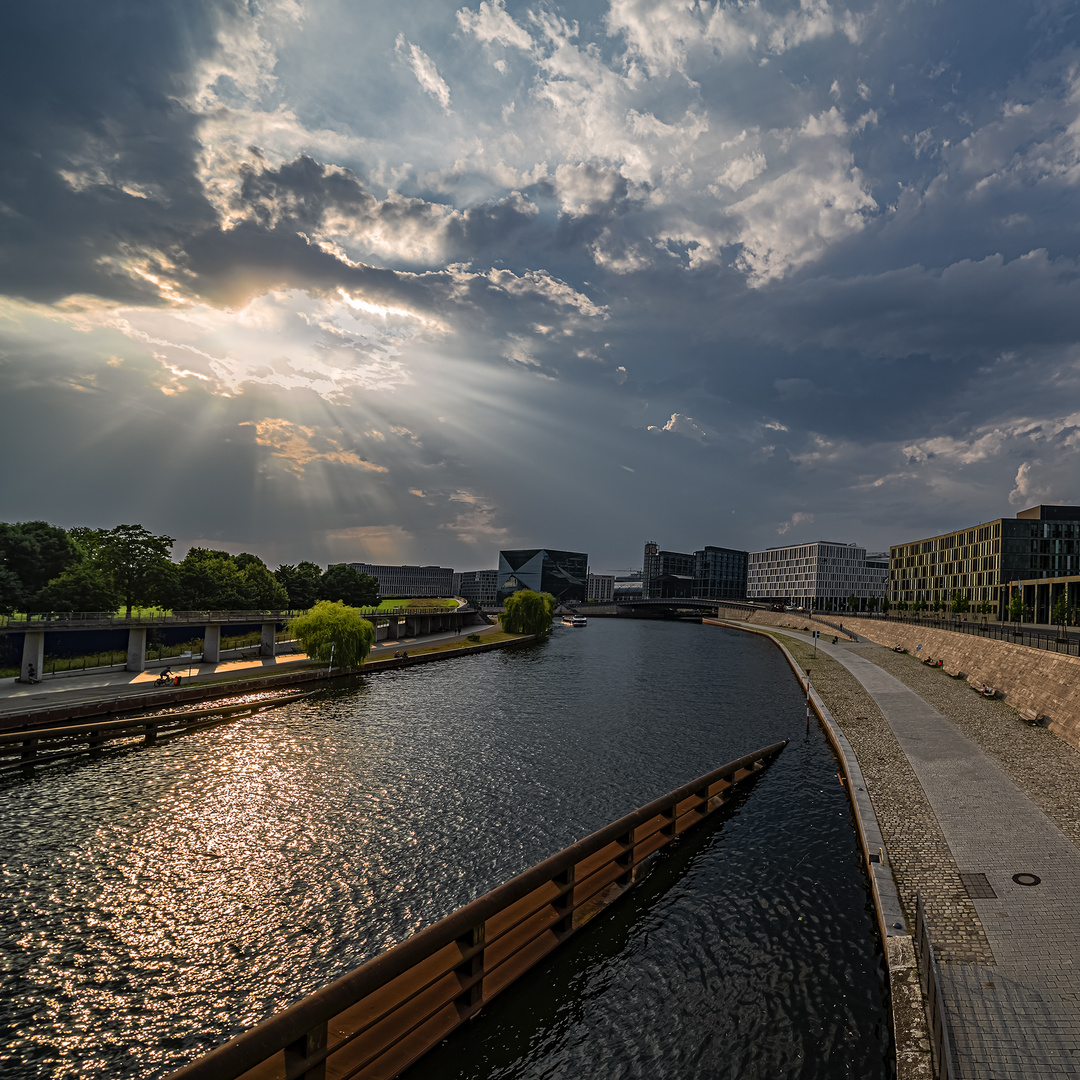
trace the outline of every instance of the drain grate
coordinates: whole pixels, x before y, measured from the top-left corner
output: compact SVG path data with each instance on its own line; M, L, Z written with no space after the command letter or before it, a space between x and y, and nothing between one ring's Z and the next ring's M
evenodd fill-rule
M960 872L961 882L971 899L997 899L997 895L984 873L968 873Z

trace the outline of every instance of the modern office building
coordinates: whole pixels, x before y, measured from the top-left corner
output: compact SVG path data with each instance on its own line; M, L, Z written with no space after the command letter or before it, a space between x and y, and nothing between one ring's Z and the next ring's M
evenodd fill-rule
M741 600L746 598L747 570L747 551L708 546L691 554L662 550L655 541L648 541L644 549L642 583L643 599L677 599L696 598Z
M450 568L444 568L436 566L384 565L361 563L348 563L350 567L379 580L380 598L451 597L454 593L454 571Z
M742 600L746 598L748 567L748 553L744 551L711 546L694 553L694 586L693 596L697 598L721 600Z
M819 541L774 548L748 553L747 596L753 600L769 600L799 607L835 608L846 607L851 596L855 596L860 609L866 609L868 600L884 598L888 589L889 559L884 553L867 554L865 549L852 544Z
M615 575L595 574L589 572L587 579L587 586L586 597L589 602L611 603L614 597Z
M496 602L498 573L497 569L466 572L455 574L456 583L454 595L466 600L477 606L494 606Z
M587 596L588 555L584 553L544 549L500 550L497 584L497 603L502 604L508 596L523 588L550 593L560 602L583 602Z
M1080 575L1080 506L1058 505L1039 505L1018 513L1015 518L1002 517L975 526L890 547L889 595L892 603L949 603L958 594L974 605L987 600L1002 618L1009 601L1010 582L1024 582L1033 589L1035 581Z

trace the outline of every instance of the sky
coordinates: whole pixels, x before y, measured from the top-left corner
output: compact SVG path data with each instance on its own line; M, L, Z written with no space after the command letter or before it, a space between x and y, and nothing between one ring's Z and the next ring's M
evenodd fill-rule
M597 572L639 567L645 540L688 552L707 544L751 549L826 538L876 549L1010 514L1040 502L1080 502L1080 14L1069 2L751 0L411 1L270 0L42 2L6 14L0 155L0 520L108 527L133 521L176 538L175 558L193 545L259 553L270 566L305 559L496 567L499 548L542 546L587 551Z

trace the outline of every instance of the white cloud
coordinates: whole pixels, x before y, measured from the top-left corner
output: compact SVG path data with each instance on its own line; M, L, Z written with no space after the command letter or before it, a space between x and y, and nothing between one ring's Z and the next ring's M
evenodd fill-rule
M708 433L690 417L679 413L674 413L663 427L649 426L647 430L654 433L668 432L680 435L700 443L706 442Z
M395 42L395 49L399 55L408 62L422 89L436 99L445 111L450 111L450 91L448 85L439 74L435 64L426 53L414 44L407 42L403 34L399 34Z
M476 12L464 7L457 12L457 20L463 31L473 35L480 41L486 43L496 43L528 51L533 47L533 40L529 33L505 11L505 0L482 0Z
M814 519L814 514L800 511L793 514L791 518L780 524L776 530L778 534L783 535L787 533L792 529L800 525L813 523Z

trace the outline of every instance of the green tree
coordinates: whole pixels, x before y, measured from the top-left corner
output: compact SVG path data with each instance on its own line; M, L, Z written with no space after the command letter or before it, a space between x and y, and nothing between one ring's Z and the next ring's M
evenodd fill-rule
M967 597L958 591L954 591L952 600L949 606L949 610L956 614L962 614L967 613L970 609L970 602Z
M1059 626L1064 630L1070 615L1070 608L1068 602L1067 591L1063 589L1054 603L1051 609L1050 618L1052 623Z
M1009 618L1014 621L1020 621L1026 613L1026 607L1021 594L1018 593L1009 600L1008 609Z
M135 605L158 603L173 579L174 569L169 557L174 538L164 535L154 535L140 525L121 524L110 530L85 530L87 544L92 545L94 563L108 575L119 594L129 617Z
M348 668L360 666L374 643L375 633L373 624L356 609L341 602L320 601L304 614L291 620L290 628L306 654L321 663L329 663L332 647L335 665Z
M80 561L80 551L71 537L63 528L41 521L13 523L0 523L0 605L12 609L23 606L52 579Z
M179 566L179 582L177 606L190 610L244 611L249 610L280 610L288 607L288 597L285 589L258 557L244 553L234 556L223 550L191 548Z
M48 583L35 597L34 606L38 611L105 612L115 612L122 599L109 577L100 569L88 561L68 569Z
M318 600L323 573L317 565L309 561L303 561L296 565L282 564L273 572L274 576L287 592L289 607L294 610L307 610Z
M855 594L851 593L847 599L848 610L854 613L859 611L859 601Z
M883 613L887 615L893 605L888 596L883 596L880 601L880 606Z
M505 611L502 618L503 629L511 633L540 635L551 631L555 601L554 597L548 593L538 593L533 590L523 589L512 594L505 602Z
M364 574L345 564L338 564L329 568L322 576L319 591L319 600L340 601L346 604L357 607L376 606L379 601L379 587L377 579Z
M978 613L985 616L991 613L994 608L993 602L988 599L984 599L979 602L976 609Z

